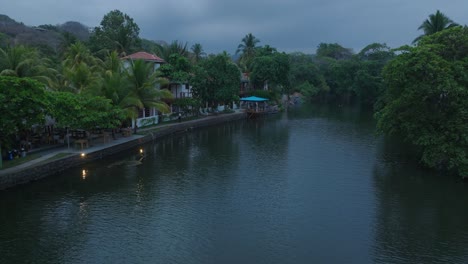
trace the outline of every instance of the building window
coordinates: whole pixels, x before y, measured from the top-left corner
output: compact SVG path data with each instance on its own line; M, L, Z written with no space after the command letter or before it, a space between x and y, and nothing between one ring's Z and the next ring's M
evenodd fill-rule
M150 117L151 115L151 109L149 108L144 108L145 112L145 117Z
M144 116L144 109L139 109L138 114L138 118L143 118Z

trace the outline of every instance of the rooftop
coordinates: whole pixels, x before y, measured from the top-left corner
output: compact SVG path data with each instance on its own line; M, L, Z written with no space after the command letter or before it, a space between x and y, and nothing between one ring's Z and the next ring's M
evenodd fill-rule
M121 59L129 59L133 60L140 59L147 61L149 61L161 63L165 63L165 61L161 58L153 54L152 54L145 52L137 52L124 57Z

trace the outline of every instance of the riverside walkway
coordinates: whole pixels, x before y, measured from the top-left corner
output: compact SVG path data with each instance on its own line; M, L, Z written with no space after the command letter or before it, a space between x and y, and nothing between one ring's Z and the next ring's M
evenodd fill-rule
M50 160L54 157L61 154L67 155L80 155L83 153L86 155L103 149L108 148L127 142L143 137L144 136L136 134L128 137L119 136L114 140L112 139L104 144L100 139L96 139L91 142L89 147L82 150L75 147L71 142L69 147L66 143L62 145L46 148L31 152L35 154L39 154L40 156L36 158L20 164L16 166L0 170L0 176L9 174L24 170L29 168L34 165L38 164L42 164L48 160Z
M246 114L240 110L234 113L205 116L200 116L199 118L185 121L162 124L146 128L142 128L138 129L137 133L126 137L120 135L115 139L111 139L107 142L103 142L100 138L91 140L88 148L81 149L75 148L74 144L65 144L61 146L35 151L40 156L36 158L13 167L2 169L0 171L0 190L55 174L60 170L76 166L77 164L85 161L76 161L82 155L90 158L87 160L94 160L99 153L99 157L111 155L125 148L129 148L135 145L154 140L160 137L183 131L198 127L208 126L245 118ZM59 165L55 164L58 160L62 160ZM33 177L28 174L39 174Z

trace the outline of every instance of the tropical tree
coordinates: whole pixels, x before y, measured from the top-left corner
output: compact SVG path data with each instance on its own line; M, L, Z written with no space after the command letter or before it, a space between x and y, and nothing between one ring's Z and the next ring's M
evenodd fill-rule
M252 62L251 67L252 72L250 77L255 86L264 88L273 89L289 94L289 75L290 67L288 55L284 53L274 52L273 53L262 56L255 57Z
M448 17L444 14L438 10L437 10L435 14L431 14L428 19L427 19L419 26L418 30L423 30L424 34L416 38L413 42L413 43L417 43L422 37L433 34L442 30L456 26L458 26L458 24L454 22Z
M164 79L158 77L158 72L154 72L153 65L141 60L134 60L127 70L127 77L130 82L130 88L127 93L122 99L120 103L120 107L125 110L127 117L135 119L138 115L138 111L144 108L149 108L154 107L159 111L165 113L169 111L169 106L162 100L172 98L172 94L167 89L159 89L159 87L164 81Z
M252 33L249 33L243 38L241 42L238 46L236 52L236 54L241 54L239 61L239 63L243 66L248 70L250 69L250 66L253 59L255 57L257 45L260 41L260 40L255 37Z
M43 84L29 78L21 78L10 76L0 76L0 109L2 114L0 116L0 154L2 146L7 147L11 146L12 142L12 136L22 130L31 128L31 125L43 123L49 106L48 103L48 98ZM1 167L1 158L0 160L0 169Z
M72 44L74 44L79 41L77 37L71 33L69 32L62 32L62 40L59 46L59 51L62 56L69 48Z
M327 83L330 88L328 95L330 100L337 100L341 103L352 103L356 95L356 82L355 80L357 72L361 69L361 63L356 57L352 57L352 59L340 60L336 60L332 62L331 67L325 76Z
M99 67L101 62L98 58L94 57L86 46L80 42L71 45L65 54L65 58L62 64L62 75L58 76L57 77L55 86L57 90L69 91L77 93L88 92L95 94L99 80Z
M107 98L112 100L113 104L117 106L121 106L123 100L128 93L131 84L127 74L124 70L122 62L118 55L117 51L111 51L106 57L102 65L102 69L99 88L100 86L99 94Z
M90 50L82 43L80 42L76 42L69 47L65 53L65 58L63 62L64 66L66 66L72 68L75 66L81 64L79 63L84 63L88 65L95 65L97 64L99 60L91 54Z
M76 94L68 92L51 92L50 96L51 116L55 118L58 126L64 127L85 129L90 130L97 127L104 128L114 128L120 125L125 117L123 111L117 107L113 105L111 100L98 96L94 96L87 94Z
M40 57L38 52L36 49L20 45L16 46L11 46L4 49L0 48L0 75L5 76L28 77L38 80L44 83L48 83L50 79L49 76L53 75L53 69L48 66L48 61Z
M332 58L336 60L340 60L349 59L352 57L353 53L351 49L345 48L340 45L336 43L320 43L317 48L317 49L316 53L318 57L327 57Z
M423 38L415 48L407 46L400 48L400 55L390 62L384 69L384 76L387 86L382 105L376 115L379 130L383 133L397 136L418 148L422 163L428 167L453 170L463 177L468 177L468 80L466 76L468 49L468 28L454 27Z
M268 45L264 45L266 46L257 47L256 49L255 56L259 57L260 56L265 56L274 55L272 54L277 53L277 49Z
M313 62L313 56L301 53L293 53L289 55L289 63L290 65L289 80L291 88L298 91L309 99L315 97L328 91L329 89L324 77L315 63Z
M354 76L354 91L361 104L372 106L381 96L384 90L384 84L382 76L382 71L384 67L389 61L395 57L395 53L386 44L376 43L372 43L361 50L357 56L360 60L358 69Z
M141 41L139 35L140 28L133 20L130 16L118 10L113 10L105 15L102 20L99 27L95 27L89 41L92 51L98 51L104 49L111 51L116 50L119 54L133 52L141 45Z
M187 42L185 43L176 40L169 44L170 45L164 44L155 44L156 48L152 51L156 54L162 58L167 61L169 61L171 55L176 54L177 54L184 57L188 57L189 53L187 46L188 44Z
M206 56L206 54L203 49L202 45L200 43L196 43L191 47L192 55L192 59L193 63L197 64L202 58Z
M162 77L169 79L171 83L187 83L191 69L191 65L189 59L177 53L171 54L168 60L168 64L164 64L158 69L161 73Z
M374 61L379 62L383 64L385 64L395 56L394 52L385 44L377 43L373 43L368 45L359 52L358 55L361 60L370 61Z
M199 65L194 68L194 73L190 81L193 87L194 96L201 101L214 106L219 103L228 103L235 99L238 95L240 84L240 78L241 74L239 69L236 64L233 63L228 54L225 51L224 53L210 57L202 61Z

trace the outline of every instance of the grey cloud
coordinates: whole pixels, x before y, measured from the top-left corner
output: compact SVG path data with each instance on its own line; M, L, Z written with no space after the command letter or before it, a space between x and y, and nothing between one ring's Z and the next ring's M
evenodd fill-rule
M14 19L30 25L62 23L71 20L78 21L92 27L97 26L105 14L111 10L118 9L130 15L141 28L141 36L150 39L170 41L174 40L187 41L190 45L196 42L201 43L207 52L217 53L224 50L233 53L244 35L251 32L260 40L262 45L268 44L283 51L295 51L314 52L317 45L321 42L335 42L358 51L365 46L374 42L384 42L393 47L408 44L420 33L417 28L427 16L439 9L459 24L466 24L468 2L461 0L443 2L436 0L415 0L411 1L395 0L274 0L267 1L249 0L227 1L205 0L180 0L176 1L146 0L117 0L113 1L91 0L74 1L68 0L57 1L53 0L32 1L28 0L0 0L3 12Z

